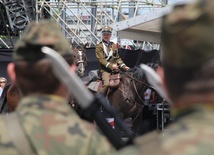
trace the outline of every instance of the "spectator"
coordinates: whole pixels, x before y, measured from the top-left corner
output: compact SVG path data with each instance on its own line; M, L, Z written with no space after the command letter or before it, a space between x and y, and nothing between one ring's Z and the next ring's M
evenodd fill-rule
M145 105L147 105L148 107L150 99L151 95L151 91L153 91L149 88L145 91L144 96Z
M0 77L0 86L3 90L7 82L7 79L3 77Z

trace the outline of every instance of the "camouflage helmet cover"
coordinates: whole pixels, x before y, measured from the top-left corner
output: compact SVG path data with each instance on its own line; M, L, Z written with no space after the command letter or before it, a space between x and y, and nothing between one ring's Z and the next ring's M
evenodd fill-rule
M24 31L22 37L17 43L14 50L13 57L14 61L24 60L27 61L35 61L44 58L44 54L41 51L41 47L46 46L48 46L52 48L56 51L63 56L72 54L72 50L68 41L62 33L60 25L53 21L48 21L44 20L46 21L40 21L39 23L33 22L28 25Z
M189 68L193 67L198 66L211 59L214 58L214 9L213 11L214 5L214 0L198 0L191 4L185 5L181 5L175 6L172 12L164 17L162 23L162 36L163 46L162 57L163 63L177 68Z

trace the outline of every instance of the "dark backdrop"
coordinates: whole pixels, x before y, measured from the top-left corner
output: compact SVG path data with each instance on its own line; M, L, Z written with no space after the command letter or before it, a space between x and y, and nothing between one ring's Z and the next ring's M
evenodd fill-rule
M6 70L8 63L12 61L12 49L0 49L0 78L1 76L5 77L9 82L10 80L9 78Z
M153 63L159 59L159 51L155 50L150 51L136 50L131 50L119 49L119 54L120 56L126 64L128 66L132 68L135 66L137 66L142 63L146 64L151 63ZM99 64L95 55L95 48L90 48L85 52L87 52L87 56L89 61L88 66L87 64L85 75L88 75L88 72L91 70L97 69L99 68Z
M146 64L155 62L159 57L159 51L155 50L151 51L135 50L136 51L121 49L119 49L119 53L121 57L126 64L128 66L132 68L133 67L138 65L142 63ZM5 77L10 81L7 74L6 67L7 69L7 64L12 61L12 49L0 49L0 76L4 76ZM87 76L89 71L94 70L99 68L99 64L95 55L95 48L89 48L85 50L89 61L88 65L86 67L85 76Z

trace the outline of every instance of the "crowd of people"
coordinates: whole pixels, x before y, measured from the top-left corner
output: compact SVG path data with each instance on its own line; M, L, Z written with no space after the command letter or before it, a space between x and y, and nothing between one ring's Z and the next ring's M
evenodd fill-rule
M79 118L77 114L67 105L69 92L66 86L57 78L52 69L51 63L41 51L42 46L47 46L53 49L57 52L66 60L70 67L71 72L75 71L73 52L67 40L62 33L59 25L53 21L41 21L37 23L32 22L28 25L23 34L21 39L16 43L13 54L13 58L14 62L9 63L7 70L11 81L19 87L22 97L15 112L5 115L0 116L0 153L6 155L27 155L31 154L46 155L51 154L100 155L110 154L115 155L141 155L205 155L211 155L214 151L214 143L212 138L214 134L214 92L214 72L211 71L214 67L214 12L213 8L214 4L214 0L197 0L187 4L181 4L174 6L173 10L163 17L161 28L162 34L162 44L161 57L162 65L158 68L157 72L161 78L164 89L171 103L171 109L175 122L168 126L167 129L160 133L156 131L135 138L131 144L123 147L122 149L116 150L102 133L98 132L97 128L91 124ZM96 46L96 56L100 61L103 72L109 70L113 70L121 67L127 70L129 69L118 56L117 50L109 40L104 40ZM105 26L102 31L104 38L109 38L111 34L111 28ZM8 81L4 78L0 78L1 88ZM146 97L150 92L152 95L152 90L145 92ZM151 102L151 97L147 102ZM111 59L115 59L108 62Z

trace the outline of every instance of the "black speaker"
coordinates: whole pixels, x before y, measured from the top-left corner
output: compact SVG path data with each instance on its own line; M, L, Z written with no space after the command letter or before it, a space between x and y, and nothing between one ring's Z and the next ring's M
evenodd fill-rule
M35 0L24 0L26 8L28 15L30 21L35 21L36 19L36 6L35 8L36 4Z
M26 25L30 22L29 15L26 7L25 4L24 0L4 0L3 3L5 7L6 12L8 19L11 30L14 34L19 34L19 31L24 29Z
M0 35L14 35L12 31L11 30L7 16L6 10L4 4L0 2Z

